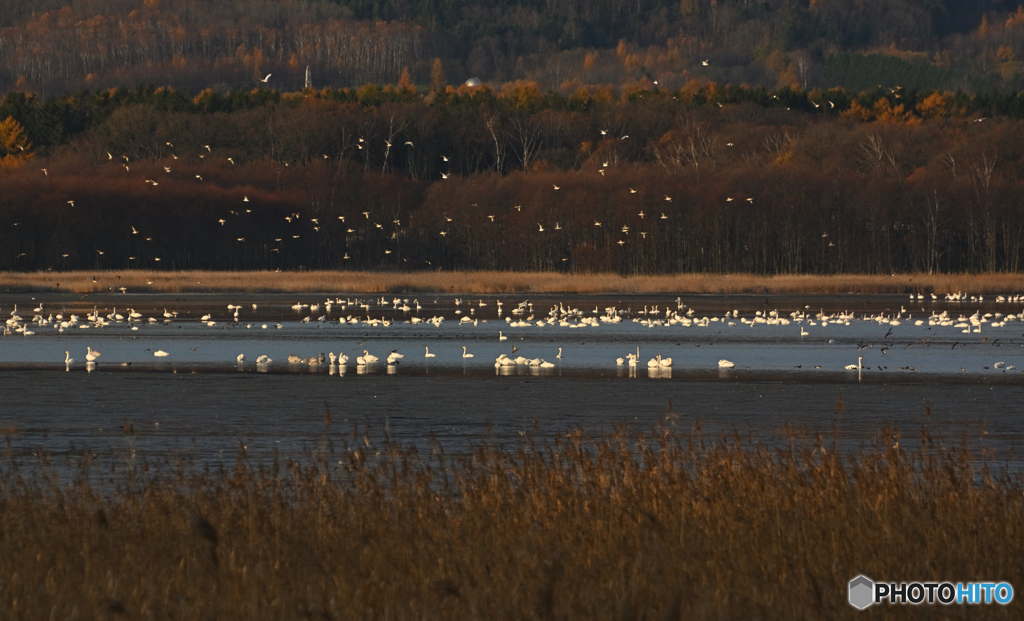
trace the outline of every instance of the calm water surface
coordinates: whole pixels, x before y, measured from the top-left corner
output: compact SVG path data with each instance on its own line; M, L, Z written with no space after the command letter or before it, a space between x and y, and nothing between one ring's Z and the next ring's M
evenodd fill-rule
M1024 395L1024 322L1016 320L1024 305L994 300L954 303L909 300L906 296L453 296L341 296L327 309L325 295L133 295L81 296L1 294L0 321L15 313L22 318L0 342L0 429L16 451L123 450L129 442L122 430L127 420L138 434L131 443L143 454L189 453L205 459L231 457L243 445L251 456L307 452L323 439L325 409L332 411L331 433L341 440L356 427L390 435L402 443L425 443L430 435L455 448L480 440L513 441L523 432L558 433L579 426L595 430L626 424L645 429L662 422L713 436L735 431L768 444L785 443L790 427L831 435L838 427L844 446L852 451L876 441L909 443L923 429L952 443L964 437L1003 459L1024 436L1020 414ZM494 367L500 354L548 362L549 368L524 364ZM323 353L348 354L348 365L309 364ZM648 370L648 359L672 357L672 368ZM615 362L640 348L637 368ZM103 353L95 364L85 365L86 346ZM366 351L381 358L361 367L354 361ZM393 349L406 356L390 366L384 360ZM887 425L899 430L881 440L880 433ZM718 368L721 358L734 362L734 368ZM272 363L256 365L259 355L270 356ZM289 353L307 361L289 365ZM947 326L933 319L945 311ZM65 350L77 361L65 366ZM85 317L94 312L106 325ZM16 331L27 324L32 335ZM548 322L553 307L559 320Z

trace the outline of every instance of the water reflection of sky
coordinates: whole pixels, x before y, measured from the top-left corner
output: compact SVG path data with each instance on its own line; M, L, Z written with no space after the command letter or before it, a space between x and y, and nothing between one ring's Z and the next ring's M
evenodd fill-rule
M322 436L325 404L332 409L335 433L366 422L404 442L421 442L430 432L457 445L490 437L508 440L534 428L551 433L578 425L603 429L622 422L646 428L668 418L689 431L699 419L705 434L739 430L757 440L775 442L785 437L787 424L830 435L838 423L844 443L851 451L875 438L885 424L897 424L908 437L923 429L952 441L966 430L1004 455L1023 433L1017 417L1024 392L1024 323L995 317L1020 312L1006 304L907 304L903 296L683 296L679 303L674 296L532 296L532 325L514 328L503 318L526 319L511 312L527 296L505 297L500 320L495 298L475 296L455 305L455 296L386 296L387 305L362 295L362 305L335 304L328 315L321 296L95 296L88 299L0 295L0 317L6 319L17 302L19 315L29 319L40 302L44 315L98 312L104 315L133 308L144 316L139 322L113 321L106 327L54 329L51 324L31 328L37 334L0 336L0 429L7 429L14 446L66 451L71 447L116 448L124 445L123 423L130 420L139 432L137 448L156 452L188 450L207 457L233 454L241 442L254 455L267 455L275 448L301 452ZM633 309L620 323L578 327L535 324L557 305L605 313L605 308ZM772 309L787 319L790 312L855 312L848 324L806 320L785 325L743 324ZM694 327L644 325L631 319L664 319L665 308L721 319L729 309L739 316ZM991 313L977 332L926 323L929 315L945 310L955 319ZM306 359L341 351L351 357L347 367L287 363L289 353ZM494 359L502 354L552 362L553 368L519 365L494 368ZM672 369L648 370L647 360L658 355L674 359ZM614 361L640 347L640 364L634 369ZM83 364L86 346L103 352L94 369ZM863 319L872 314L900 315L899 325ZM337 322L349 316L389 321L389 325ZM419 312L395 309L394 298L420 303ZM358 367L354 360L366 349L381 361ZM445 317L443 324L405 323L413 318ZM393 349L405 355L396 366L383 361ZM317 310L290 308L297 302L322 304ZM721 358L735 362L735 369L719 369ZM163 321L164 308L179 315L170 322ZM266 366L254 363L261 354L274 360ZM78 361L65 368L65 349ZM241 306L237 323L228 304ZM861 371L844 369L862 358ZM837 417L836 404L841 394L845 406ZM199 321L207 313L214 326ZM467 315L477 322L459 323Z

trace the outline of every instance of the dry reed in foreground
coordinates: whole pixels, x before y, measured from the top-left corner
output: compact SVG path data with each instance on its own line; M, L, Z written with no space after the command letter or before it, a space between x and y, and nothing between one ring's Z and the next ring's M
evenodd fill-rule
M429 456L375 441L357 431L346 436L325 434L322 450L302 461L253 464L241 454L235 466L220 471L180 465L168 471L136 464L112 484L94 485L103 475L83 462L69 483L42 460L30 463L7 457L0 478L0 612L4 619L152 618L157 619L719 619L728 618L833 619L861 615L847 605L847 581L860 573L882 580L1004 580L1024 586L1024 499L1018 478L993 476L964 448L948 448L922 434L913 450L892 447L885 431L875 449L844 458L819 440L796 437L788 450L769 449L733 437L712 442L665 427L646 434L619 432L595 437L576 432L539 441L527 439L512 447L483 446L466 455L448 456L436 445ZM1019 617L1019 600L1008 606L972 606L972 617ZM967 612L936 606L901 606L900 616L922 617Z
M76 293L115 292L124 287L131 293L154 292L220 292L375 293L429 292L478 294L491 293L815 293L832 294L855 293L944 293L961 291L976 294L1004 294L1024 291L1024 275L999 273L982 274L819 275L684 274L623 276L607 273L585 274L533 272L468 271L464 272L414 272L410 273L327 271L282 272L135 271L0 273L0 291L64 291Z

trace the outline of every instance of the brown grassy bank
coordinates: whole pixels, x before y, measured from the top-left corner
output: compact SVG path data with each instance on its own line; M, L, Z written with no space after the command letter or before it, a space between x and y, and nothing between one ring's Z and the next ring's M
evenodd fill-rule
M130 292L234 292L365 293L438 292L481 294L520 293L801 293L943 293L962 291L974 294L1007 294L1024 290L1024 275L1004 273L983 274L807 275L762 276L746 274L690 274L627 276L606 273L570 274L543 272L417 272L411 273L331 271L277 272L139 271L79 272L0 272L0 291L66 291L77 293L118 291L122 286Z
M437 447L428 455L375 442L361 433L331 437L335 446L302 462L255 466L243 457L227 472L180 466L165 476L137 464L116 491L96 492L81 465L77 482L59 484L43 461L14 465L9 457L0 477L0 608L5 619L81 618L226 619L714 619L733 618L830 619L863 616L846 604L846 583L859 573L886 580L1002 580L1024 585L1024 500L1018 479L991 476L965 449L944 447L926 436L894 446L885 431L875 449L846 458L813 439L795 437L794 449L772 450L729 437L716 442L662 428L645 435L620 433L595 437L576 432L505 448L483 446L470 455L449 458ZM1008 606L973 606L970 616L1002 618L1019 615L1019 600ZM939 606L901 606L900 616L933 618Z

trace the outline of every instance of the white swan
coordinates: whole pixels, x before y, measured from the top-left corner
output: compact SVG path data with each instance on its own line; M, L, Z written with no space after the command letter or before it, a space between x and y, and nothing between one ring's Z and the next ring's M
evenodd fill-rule
M157 350L154 354L155 357L166 357L170 355L166 352L162 350Z
M718 365L721 368L732 368L736 365L734 363L726 359L723 359L719 360Z
M863 358L862 357L858 357L858 362L855 366L854 364L846 365L845 368L847 370L858 370L862 369L862 362Z
M464 351L462 357L465 358L471 358L475 356L472 354L467 353L466 349L468 349L464 346L463 345L463 349Z
M625 362L625 360L621 357L616 359L616 364L620 366L624 364Z
M501 330L500 332L499 330L499 341L506 341L508 337L503 335Z
M87 346L87 351L86 360L89 362L93 362L102 355L100 352L93 350Z
M70 357L69 351L66 350L65 355L66 353L65 364L69 365L75 361Z
M236 361L240 363L244 361L244 353L240 353L236 358Z
M366 350L364 350L362 358L366 363L370 363L375 362L379 360L379 358L371 354Z
M429 347L425 347L425 357L428 358L432 358L436 357L436 354L431 354L429 351Z

